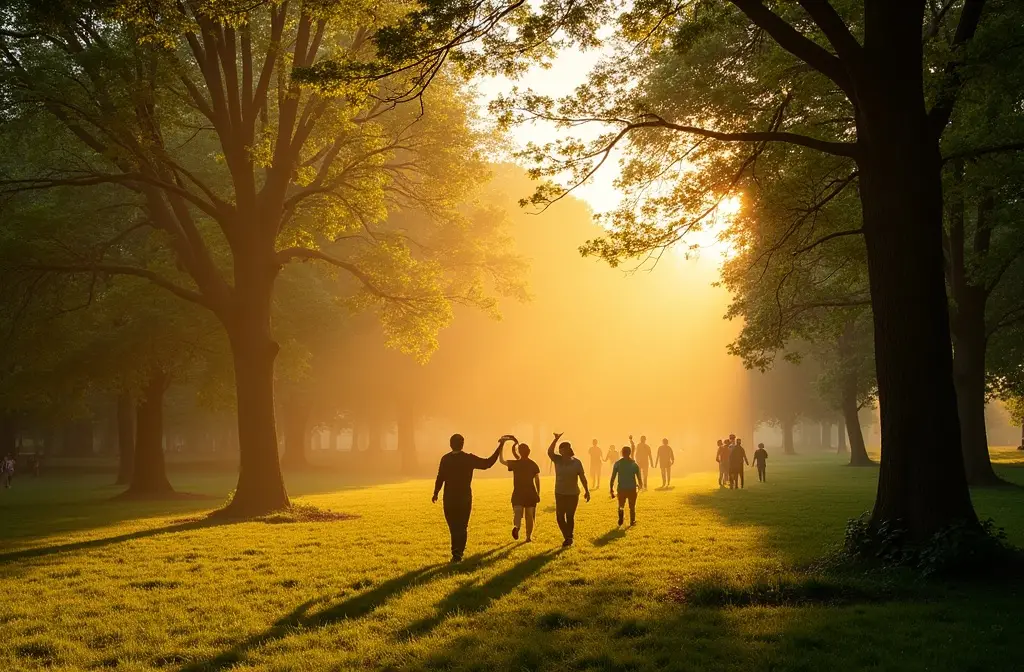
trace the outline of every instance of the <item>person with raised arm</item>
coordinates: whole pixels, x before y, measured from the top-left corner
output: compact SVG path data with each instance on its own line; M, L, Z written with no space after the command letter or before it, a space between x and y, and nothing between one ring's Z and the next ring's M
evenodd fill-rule
M579 501L579 491L577 480L583 485L585 501L589 502L591 497L584 468L580 460L575 458L570 442L558 443L562 433L555 433L548 450L548 457L554 463L555 473L555 493L556 517L564 538L563 547L571 547L574 542L574 530L575 514ZM558 444L558 454L554 451Z
M513 539L518 540L520 535L520 527L525 517L526 542L531 542L534 528L536 507L540 500L540 468L534 461L529 458L531 448L526 444L520 444L517 439L511 437L513 442L512 451L515 459L507 461L504 459L503 450L499 453L499 460L513 475L513 491L511 500L513 511L513 522L512 535Z
M469 520L472 507L472 490L471 485L474 470L490 469L496 462L505 443L512 438L506 435L500 438L497 448L489 458L483 458L463 451L465 439L461 434L454 434L450 439L450 451L441 458L432 499L433 504L437 502L439 494L444 487L443 507L445 518L450 530L452 562L456 563L462 560L467 541Z

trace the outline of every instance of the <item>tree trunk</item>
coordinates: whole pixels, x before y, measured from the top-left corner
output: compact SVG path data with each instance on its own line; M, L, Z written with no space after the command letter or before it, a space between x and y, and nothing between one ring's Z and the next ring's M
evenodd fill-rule
M797 454L794 448L793 429L794 431L794 421L789 419L783 419L781 422L781 428L783 440L783 450L784 454L791 455Z
M271 304L276 267L270 259L248 250L235 250L235 284L233 312L227 315L226 323L233 359L236 389L239 453L239 475L233 499L222 513L231 517L246 517L257 516L288 508L290 504L284 484L280 465L274 403L274 364L279 348L271 334Z
M310 405L301 400L294 400L282 406L284 430L284 453L282 459L282 464L291 467L303 467L308 466L308 453L310 441L309 420L311 413Z
M952 322L955 347L953 363L965 474L969 484L981 486L1000 484L1002 480L996 475L990 459L985 418L985 357L986 345L983 300L978 304L975 288L968 288L957 298L956 317Z
M837 454L844 455L847 453L847 435L846 422L844 417L842 417L838 420L837 427L837 431L838 443Z
M978 524L965 478L953 376L948 307L943 272L941 162L937 131L933 129L924 107L921 40L922 2L886 3L876 0L865 5L864 71L856 74L859 184L868 261L881 418L882 459L872 523L897 522L913 538L923 538L958 521Z
M131 483L134 467L135 445L135 409L131 394L125 390L117 396L117 424L119 465L116 485L127 485Z
M136 428L135 451L131 481L125 495L129 497L156 497L174 493L167 476L163 444L164 434L163 401L168 382L168 375L161 371L154 371L149 377L136 408Z
M849 368L844 374L842 393L842 408L845 427L849 437L850 447L850 466L878 466L870 458L866 450L866 445L859 419L858 396L858 382L856 372Z
M415 416L412 404L408 401L399 405L397 421L397 447L399 452L401 473L408 475L415 474L418 468L415 440Z

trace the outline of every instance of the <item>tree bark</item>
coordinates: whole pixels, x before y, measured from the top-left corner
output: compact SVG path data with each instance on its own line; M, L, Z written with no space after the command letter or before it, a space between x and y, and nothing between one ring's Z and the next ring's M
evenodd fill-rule
M922 2L886 3L877 0L866 4L863 70L856 78L859 180L873 313L876 365L881 413L882 459L872 523L897 522L913 538L923 538L954 523L978 524L965 477L953 377L948 305L943 274L941 161L938 139L924 107L921 40Z
M288 508L290 504L284 484L279 457L274 402L274 364L279 348L271 334L271 307L274 278L278 269L273 259L272 247L267 255L247 250L235 250L235 285L233 307L226 320L234 367L236 390L239 450L239 476L232 501L222 512L229 517L253 517Z
M310 440L309 421L311 410L310 405L301 400L293 400L282 407L284 428L284 452L281 463L289 467L303 467L308 466L308 453Z
M783 443L783 450L784 454L791 455L797 454L794 448L793 428L794 430L794 421L790 419L783 419L780 424L782 433Z
M401 472L406 475L416 474L418 467L415 440L415 415L411 402L401 403L398 409L397 426L397 446L399 454Z
M164 434L163 401L168 382L168 375L161 371L154 371L150 375L136 407L136 428L135 451L131 481L125 495L129 497L157 497L167 495L174 492L167 476L163 444Z
M131 393L123 390L117 397L117 424L119 464L116 485L127 485L131 483L134 467L135 445L135 408Z
M870 459L866 449L866 444L860 423L858 399L858 382L856 372L849 369L844 375L842 394L842 408L845 427L849 437L850 447L850 466L878 466L875 462Z

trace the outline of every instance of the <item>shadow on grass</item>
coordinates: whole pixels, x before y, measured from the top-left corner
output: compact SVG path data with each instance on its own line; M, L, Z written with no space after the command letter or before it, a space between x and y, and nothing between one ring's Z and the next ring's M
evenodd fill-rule
M362 618L413 587L453 574L472 572L504 559L511 553L510 543L501 547L467 557L460 564L434 564L415 569L381 583L377 586L335 604L326 606L318 611L312 611L314 607L326 603L325 598L309 600L278 620L266 631L250 637L211 659L193 663L181 668L179 672L216 672L233 667L250 651L273 641L282 639L297 629L322 627L342 620Z
M561 553L561 549L544 552L521 561L504 571L479 584L472 582L462 586L448 595L438 603L434 614L414 622L395 635L397 640L409 637L416 637L428 634L455 613L476 613L484 611L492 602L511 592L529 578L536 574Z
M119 535L50 546L41 546L0 554L0 566L20 561L38 558L63 553L95 549L124 542L179 532L201 529L226 524L233 521L220 520L208 518L203 518L192 520L188 520L162 527L145 529Z
M626 532L620 528L617 527L610 530L592 542L594 546L602 547L622 538L626 536Z

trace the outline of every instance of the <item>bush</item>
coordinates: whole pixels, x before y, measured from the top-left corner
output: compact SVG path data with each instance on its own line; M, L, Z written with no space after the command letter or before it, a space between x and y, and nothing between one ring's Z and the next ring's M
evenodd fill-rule
M991 518L976 523L958 522L938 531L924 541L914 540L898 522L885 522L875 525L871 523L869 514L865 513L858 518L849 520L846 527L844 549L847 556L854 560L871 562L890 567L906 567L918 572L922 577L959 575L966 576L1019 563L1020 551L1007 543L1004 529L996 527Z

